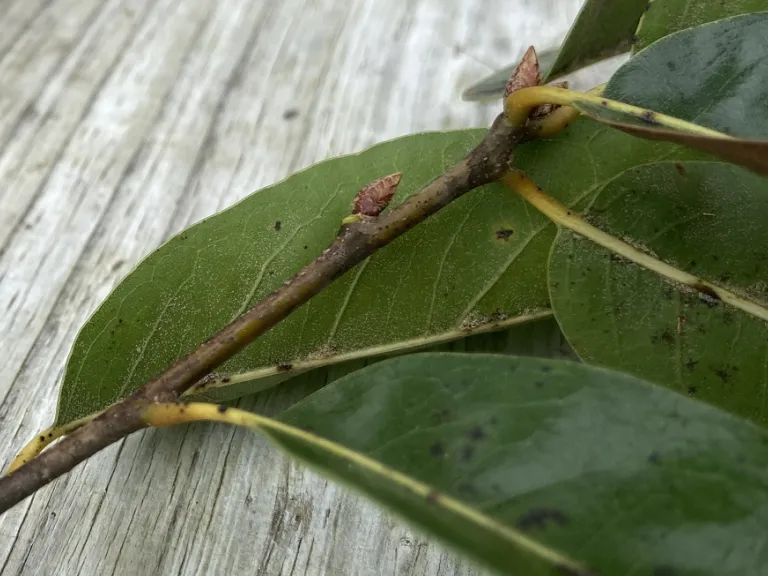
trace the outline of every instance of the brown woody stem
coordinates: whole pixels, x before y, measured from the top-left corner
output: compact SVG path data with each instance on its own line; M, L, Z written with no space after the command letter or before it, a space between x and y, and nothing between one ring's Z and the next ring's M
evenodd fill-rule
M510 169L515 146L525 136L522 128L511 124L499 116L482 142L463 160L397 207L377 217L343 225L331 246L283 285L188 354L128 397L107 409L97 417L63 438L60 442L0 479L0 514L107 446L147 426L143 416L150 403L176 402L182 393L345 273L381 248L470 190L498 180Z

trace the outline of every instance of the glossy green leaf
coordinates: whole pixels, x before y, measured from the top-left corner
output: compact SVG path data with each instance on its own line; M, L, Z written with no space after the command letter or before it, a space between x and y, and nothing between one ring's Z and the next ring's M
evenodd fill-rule
M323 162L244 199L236 205L185 230L148 257L119 284L81 330L67 364L57 414L59 424L90 414L125 396L224 325L238 312L282 283L330 243L358 188L385 173L404 172L394 203L400 202L464 155L483 135L482 129L458 132L418 134L378 145L360 154ZM501 186L490 186L464 196L357 267L222 367L204 389L205 396L223 400L262 390L308 368L400 352L457 338L479 330L495 329L547 311L546 259L556 231L549 221ZM643 141L581 119L553 140L532 142L519 148L516 163L567 205L585 204L604 182L629 167L663 158L692 158L690 151L666 144Z
M148 257L119 284L80 332L66 369L57 418L59 424L89 414L123 397L285 281L332 241L359 188L380 176L398 171L405 172L394 202L416 191L464 156L482 137L485 130L422 134L378 145L362 153L324 162L244 199L236 205L185 230ZM544 255L555 233L552 226L544 236L545 220L528 218L519 201L499 188L487 187L463 198L360 265L220 369L220 382L227 384L272 375L271 385L285 376L290 364L333 360L352 351L363 357L457 338L495 323L497 328L547 309ZM539 255L520 255L530 245ZM257 382L252 390L262 389L266 382Z
M653 42L675 32L732 16L768 10L768 1L764 0L650 0L637 28L635 43L632 48L635 53Z
M622 174L603 188L584 216L590 223L661 261L735 294L750 311L730 305L711 290L665 278L567 230L560 231L551 256L549 278L551 299L558 321L571 344L584 361L626 371L763 423L768 422L768 228L768 180L728 164L701 162L666 162L637 167Z
M507 83L521 61L517 61L484 78L480 81L465 90L462 94L462 99L466 101L479 101L497 99L501 99L503 95ZM541 70L546 70L550 67L558 53L557 49L548 51L536 52Z
M634 107L630 110L622 109L623 104L604 99L598 103L593 101L576 99L573 105L584 114L597 121L640 138L661 141L673 142L711 154L719 158L750 169L759 174L768 175L768 140L750 140L731 137L723 133L713 133L708 130L703 130L699 125L682 122L678 119L648 110Z
M555 61L545 76L547 82L597 62L628 51L632 45L633 36L648 0L586 0L577 18L566 37Z
M272 429L265 430L282 447L330 477L339 479L500 573L529 576L544 575L628 574L647 576L666 574L729 575L757 574L768 562L763 529L768 517L768 432L701 403L625 375L569 362L488 355L418 354L389 360L350 375L317 392L281 415L280 420L355 451L351 454Z
M735 137L750 139L768 139L768 100L766 96L768 71L768 12L735 17L679 32L658 41L632 58L619 69L609 81L604 92L605 97L693 122Z

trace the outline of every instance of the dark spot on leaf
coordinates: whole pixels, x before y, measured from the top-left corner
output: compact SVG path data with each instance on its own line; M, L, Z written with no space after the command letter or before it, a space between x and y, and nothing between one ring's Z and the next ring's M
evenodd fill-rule
M44 436L40 436L39 441L41 442L45 442L45 438Z
M571 566L563 564L555 564L553 567L556 573L562 576L598 576L595 572L579 566Z
M50 431L47 436L49 437L47 438L51 438L53 435L52 431L51 433Z
M429 503L435 504L438 502L440 495L438 491L433 489L428 493L426 498Z
M712 288L701 282L697 281L691 286L696 290L702 295L702 300L709 308L716 306L721 299L717 293Z
M277 220L274 225L274 229L277 231L280 231L281 227L281 221L279 220Z
M469 494L467 495L476 494L477 492L475 488L472 484L468 483L465 482L458 485L458 491L464 494Z
M471 460L474 454L474 447L470 445L465 445L462 451L462 460L466 462Z
M696 262L697 261L693 260L689 262L689 266L693 268L694 267L696 267Z
M122 323L123 321L123 320L121 317L119 320L118 318L118 323Z
M444 408L434 414L433 418L435 422L439 424L444 423L450 420L451 416L451 411L446 408Z
M545 364L541 366L541 371L545 373L548 373L552 371L552 367L549 365L547 364Z
M698 390L698 387L694 386L689 386L687 390L687 391L689 395L693 395L697 394Z
M222 404L223 405L219 405L217 409L219 413L223 413L222 414L226 412L228 408L227 406Z
M474 441L480 440L485 437L485 433L481 425L477 425L472 428L469 432L469 438Z
M293 367L294 366L290 363L281 363L277 365L277 370L281 372L290 371Z
M729 379L730 375L728 371L724 368L714 369L715 374L725 383L727 383Z
M655 118L655 112L647 110L640 114L640 119L646 123L653 125L657 125L658 123Z
M609 258L610 261L615 263L624 264L628 263L627 259L619 255L614 253L610 253Z
M644 10L644 12L647 12L650 8L652 3L650 2L648 2L645 7Z
M606 100L602 100L601 103L601 105L606 106L608 105L608 101Z
M654 451L648 456L647 461L652 464L655 464L659 462L659 454Z
M537 388L541 388L544 386L544 382L540 380L538 380L534 382L535 387Z
M231 380L231 378L229 377L225 377L221 379L222 383L229 383Z
M568 517L561 511L556 509L544 508L533 508L526 513L520 518L516 522L517 527L526 531L536 529L545 529L548 524L554 523L561 527L568 524Z
M502 228L496 231L496 239L505 241L512 237L515 232L511 229L506 228Z
M682 176L686 176L688 174L687 170L682 162L675 162L675 168L678 173Z
M686 361L685 365L686 367L689 371L693 371L696 366L698 363L698 361L691 358L690 358Z
M305 250L309 248L308 247L307 245L304 245L304 248Z
M675 340L672 334L667 330L666 330L662 332L661 336L661 340L665 343L670 345L674 345L675 341Z
M298 110L294 108L288 108L290 109L286 109L283 113L283 118L286 120L291 120L297 117L299 114Z
M443 445L439 442L435 442L430 446L429 450L431 455L435 457L439 457L443 455L444 453L444 449Z

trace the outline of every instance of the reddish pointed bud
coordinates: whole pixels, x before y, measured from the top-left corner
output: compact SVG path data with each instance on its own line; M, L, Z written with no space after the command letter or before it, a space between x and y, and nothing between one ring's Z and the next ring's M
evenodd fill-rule
M352 213L373 217L377 216L385 209L392 199L396 189L402 177L402 173L398 172L379 179L363 187L357 194L355 198Z
M534 47L530 46L524 55L505 87L504 96L505 99L512 93L520 89L541 85L539 62Z

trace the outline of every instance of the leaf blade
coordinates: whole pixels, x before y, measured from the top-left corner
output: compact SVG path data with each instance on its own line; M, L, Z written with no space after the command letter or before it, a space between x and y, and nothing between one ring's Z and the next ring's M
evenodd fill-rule
M263 261L247 251L250 261L246 267L240 265L241 247L225 240L232 230L242 233L252 219L246 241L268 255L278 253L273 262L280 274L262 273L265 291L287 278L309 259L310 246L318 253L335 234L337 222L347 214L359 183L374 180L378 174L400 171L399 157L415 161L405 173L394 202L398 202L463 155L485 132L481 130L416 135L384 143L358 155L326 161L251 196L232 207L189 228L161 246L124 278L81 329L67 362L57 413L58 425L101 410L158 373L227 322L252 295L253 280L259 276ZM202 397L221 401L262 390L293 376L280 367L318 359L334 365L334 359L352 352L465 329L471 332L490 322L507 321L549 310L545 262L557 230L546 218L526 206L524 202L494 185L467 195L377 254L365 268L363 280L378 294L396 278L395 289L374 298L378 305L370 306L371 299L350 291L358 271L353 270L217 371L220 382L233 385L229 393L222 387ZM580 119L555 139L528 143L517 150L516 163L569 206L587 202L602 183L629 167L666 157L697 158L695 152L666 144L643 141ZM292 198L312 193L305 209L315 228L296 231L301 223L284 218ZM448 304L433 307L433 319L454 315L445 322L420 331L435 296ZM325 221L315 217L339 185L348 196L336 199ZM198 274L175 309L167 302L188 277ZM346 314L337 327L338 340L327 346L329 334L343 308ZM196 248L206 249L210 264L196 267ZM267 379L238 382L238 375L258 372ZM457 291L449 279L466 276L472 281ZM329 183L323 194L305 182L313 179ZM298 377L314 384L326 377L309 372ZM437 271L445 271L443 291L435 291ZM283 234L293 234L292 245L283 249ZM409 172L422 172L421 181L408 180ZM164 322L157 319L168 306ZM424 291L423 277L432 281ZM306 348L297 350L296 339Z
M636 40L632 47L632 53L638 52L657 40L676 32L732 16L768 10L768 3L764 0L726 0L722 2L702 2L695 5L685 0L651 0L639 23L636 35Z
M646 0L631 0L623 2L613 2L609 0L586 0L566 37L554 62L545 75L546 82L597 62L628 51L631 47L633 36L646 5Z
M603 188L585 217L596 227L687 274L692 274L742 297L751 306L735 308L708 291L667 280L569 232L561 231L551 253L549 282L552 304L563 332L582 360L623 370L763 423L768 422L768 405L764 394L768 381L764 366L768 353L768 267L764 263L768 258L768 232L759 224L768 218L768 196L760 193L767 187L766 180L731 165L711 162L665 162L641 166L625 172Z
M768 117L763 88L768 75L768 49L763 40L768 34L768 11L729 18L712 23L684 30L663 38L627 61L611 78L604 90L605 97L688 121L736 137L748 139L768 139Z
M672 142L692 148L750 169L759 174L768 175L768 140L753 140L734 138L722 133L715 135L681 128L676 118L660 115L650 110L629 112L616 108L615 101L603 100L604 106L597 105L593 102L576 98L573 106L587 116L601 123L640 138L659 141Z
M734 555L728 552L744 536L750 550L760 550L761 534L738 528L738 522L755 527L766 514L765 431L705 405L625 375L574 363L484 355L419 354L383 362L339 380L285 412L279 421L302 428L410 476L414 480L538 541L541 545L601 573L623 573L631 568L644 575L663 570L710 574L752 573L765 559L758 553ZM433 491L408 498L393 484L301 445L272 430L267 433L285 449L321 471L342 480L468 554L505 574L551 574L567 568L580 575L587 569L544 563L458 517L444 513ZM597 533L602 537L599 545L590 545ZM717 536L709 537L704 528L715 529ZM680 515L688 521L680 528Z

